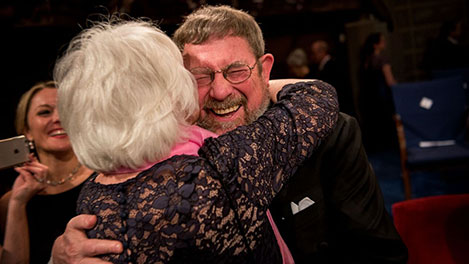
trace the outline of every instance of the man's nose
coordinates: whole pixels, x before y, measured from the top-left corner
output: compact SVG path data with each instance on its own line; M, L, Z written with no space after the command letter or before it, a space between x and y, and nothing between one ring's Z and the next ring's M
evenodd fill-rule
M209 95L214 99L220 101L222 101L228 97L232 94L233 90L232 84L225 79L222 73L216 73L213 82L211 83L211 87Z

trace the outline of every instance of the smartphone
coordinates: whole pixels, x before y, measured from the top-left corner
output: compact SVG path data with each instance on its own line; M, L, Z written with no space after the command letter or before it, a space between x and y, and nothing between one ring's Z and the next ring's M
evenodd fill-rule
M24 135L19 136L0 140L0 169L12 167L23 163L29 161L30 150L28 146L27 141Z

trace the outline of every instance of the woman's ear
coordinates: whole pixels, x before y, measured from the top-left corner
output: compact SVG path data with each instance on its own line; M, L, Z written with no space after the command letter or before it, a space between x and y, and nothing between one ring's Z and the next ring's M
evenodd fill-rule
M27 139L27 140L32 141L34 140L29 130L28 128L27 130L26 126L23 131L23 133Z

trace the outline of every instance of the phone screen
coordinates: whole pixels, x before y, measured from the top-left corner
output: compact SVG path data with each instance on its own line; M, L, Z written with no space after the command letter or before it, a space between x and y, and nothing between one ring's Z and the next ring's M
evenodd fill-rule
M12 167L23 163L29 161L29 155L30 151L26 141L26 137L22 135L20 136L0 140L0 169Z

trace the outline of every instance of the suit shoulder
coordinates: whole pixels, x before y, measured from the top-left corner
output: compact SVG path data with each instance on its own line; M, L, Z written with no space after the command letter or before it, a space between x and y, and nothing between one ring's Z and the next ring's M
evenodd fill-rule
M333 131L329 138L335 140L347 139L352 140L357 140L361 143L361 132L359 124L356 118L344 113L340 112L338 118L338 122L337 120L336 126Z
M345 113L341 112L340 111L338 120L337 124L341 123L341 125L347 128L359 128L358 122L356 118Z

